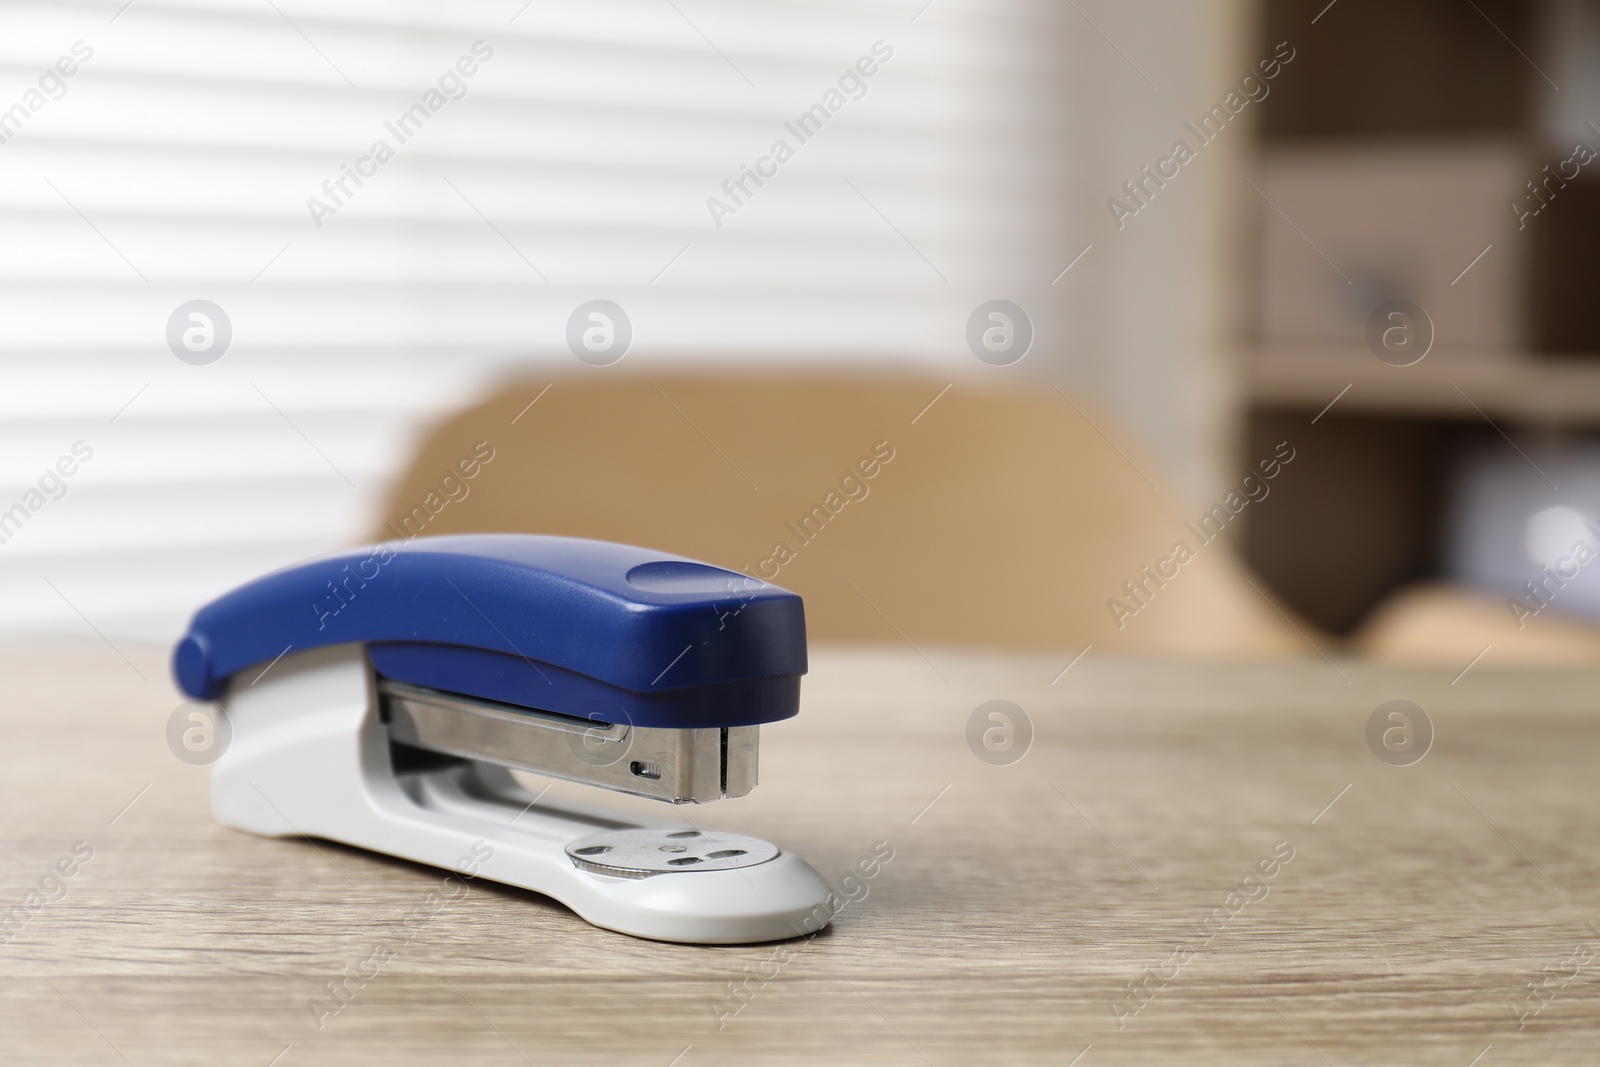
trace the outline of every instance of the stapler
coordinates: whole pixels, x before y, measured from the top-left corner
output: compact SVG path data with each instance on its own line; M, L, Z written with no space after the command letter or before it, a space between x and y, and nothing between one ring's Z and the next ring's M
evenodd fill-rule
M211 802L216 819L230 827L262 835L320 837L439 867L470 866L477 875L548 895L596 926L655 940L716 945L772 941L815 932L830 919L831 888L806 861L763 840L698 828L684 819L633 820L580 804L554 802L518 782L516 770L686 806L745 795L756 786L759 725L794 716L807 663L802 600L787 590L721 568L632 546L564 537L507 534L420 537L306 562L248 583L199 609L174 653L174 674L189 697L218 702L231 739L212 769Z

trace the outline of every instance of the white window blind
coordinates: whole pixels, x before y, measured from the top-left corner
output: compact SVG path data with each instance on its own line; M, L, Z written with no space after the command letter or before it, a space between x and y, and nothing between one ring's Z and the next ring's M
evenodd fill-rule
M963 342L966 317L984 299L1038 300L1037 347L1062 346L1044 309L1052 277L1080 247L1061 206L1077 195L1060 160L1076 119L1062 81L1069 45L1088 26L1047 2L753 3L746 0L648 0L313 4L299 0L9 2L0 18L0 629L168 637L201 601L259 572L362 537L422 426L506 377L583 371L566 345L567 317L584 301L607 298L626 310L634 336L620 371L652 373L687 363L802 361L855 367L870 360L975 365ZM168 349L168 317L190 300L211 301L225 313L232 337L220 360L192 366Z

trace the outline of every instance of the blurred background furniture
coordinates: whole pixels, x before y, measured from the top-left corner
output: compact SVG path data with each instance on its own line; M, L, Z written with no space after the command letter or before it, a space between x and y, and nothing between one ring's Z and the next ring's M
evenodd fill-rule
M1367 617L1350 642L1351 651L1385 662L1428 663L1463 670L1483 659L1499 666L1600 665L1600 627L1585 619L1558 612L1540 615L1519 627L1504 598L1482 593L1455 583L1417 581L1384 599Z
M1259 113L1249 198L1256 216L1253 350L1244 360L1247 452L1289 434L1302 450L1305 468L1246 528L1245 556L1288 606L1372 656L1463 664L1492 644L1487 661L1530 662L1594 658L1600 603L1579 589L1566 589L1521 630L1511 605L1550 560L1529 546L1547 509L1561 505L1581 518L1600 519L1592 441L1600 418L1600 316L1594 315L1594 240L1600 232L1600 166L1584 160L1600 148L1600 6L1586 0L1417 0L1400 5L1369 1L1262 3L1258 51L1286 39L1296 48L1293 78L1280 78ZM1423 307L1432 346L1420 363L1397 367L1375 357L1367 337L1368 321L1381 305L1399 298Z
M515 385L433 428L392 491L375 539L474 531L542 532L645 544L767 578L804 595L810 636L819 640L1052 648L1070 657L1091 644L1106 650L1237 659L1313 655L1312 646L1249 580L1225 539L1203 547L1184 522L1197 519L1144 474L1155 464L1105 416L1053 387L975 387L919 377L738 375L629 378L600 372ZM1143 569L1168 556L1181 539L1197 554L1169 580L1150 582ZM1149 607L1120 620L1106 605L1113 597L1133 606L1123 584L1143 582ZM476 452L494 455L469 481L458 473Z

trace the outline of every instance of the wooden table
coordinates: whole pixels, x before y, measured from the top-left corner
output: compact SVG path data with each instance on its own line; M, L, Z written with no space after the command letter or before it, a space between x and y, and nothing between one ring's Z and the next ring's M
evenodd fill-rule
M816 651L801 718L765 730L761 786L751 798L690 811L698 823L763 835L805 856L835 884L881 841L894 851L826 934L782 945L712 948L651 943L595 929L539 896L484 883L413 928L404 922L440 883L440 872L321 842L261 840L214 826L206 809L206 770L181 763L167 748L163 726L179 700L166 681L163 650L98 646L11 648L0 653L7 685L0 761L0 907L19 906L43 881L50 897L0 948L0 1061L9 1064L419 1064L996 1063L1480 1063L1594 1062L1600 1047L1600 747L1594 674L1498 674L1486 660L1452 685L1451 672L1398 671L1348 663L1234 667L1114 662L1091 653L1058 679L1070 656L989 655L938 650ZM1379 761L1364 738L1371 712L1391 697L1426 709L1437 735L1425 759L1404 768ZM965 729L975 707L997 697L1024 708L1037 736L1019 763L990 766L969 750ZM320 1030L309 1004L384 944L398 951ZM44 879L64 856L72 878Z

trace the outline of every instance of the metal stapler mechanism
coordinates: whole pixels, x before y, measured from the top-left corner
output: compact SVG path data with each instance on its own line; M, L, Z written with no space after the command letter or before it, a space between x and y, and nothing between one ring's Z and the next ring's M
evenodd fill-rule
M759 725L796 715L806 652L802 599L788 591L722 568L620 544L533 535L419 537L304 563L253 581L200 609L174 654L179 686L194 699L218 701L232 739L214 766L210 801L221 824L266 836L315 836L445 868L474 855L478 875L549 895L597 926L657 940L715 944L752 943L809 934L828 921L830 887L804 860L752 837L693 828L681 819L633 820L581 805L544 799L513 777L517 770L682 805L745 795L756 786Z

